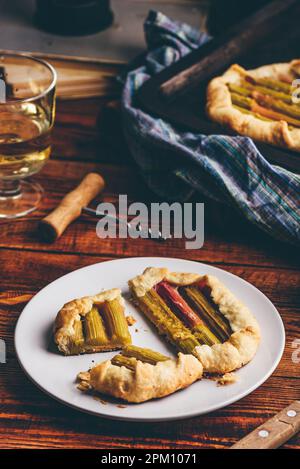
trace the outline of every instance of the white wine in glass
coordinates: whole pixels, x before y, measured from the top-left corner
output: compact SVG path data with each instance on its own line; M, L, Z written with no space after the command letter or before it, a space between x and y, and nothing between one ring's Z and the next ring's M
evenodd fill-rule
M1 54L0 59L0 218L13 218L23 216L32 211L38 206L42 195L42 189L39 185L23 180L38 172L43 166L49 157L51 152L50 136L54 121L55 109L55 96L56 74L52 66L41 60L21 54Z

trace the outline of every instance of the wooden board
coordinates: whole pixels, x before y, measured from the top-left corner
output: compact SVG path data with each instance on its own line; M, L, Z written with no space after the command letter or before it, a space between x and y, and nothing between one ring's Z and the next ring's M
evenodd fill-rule
M235 134L227 129L209 120L205 114L206 90L207 84L211 78L220 74L232 64L236 62L248 69L257 67L269 63L289 61L299 56L300 31L299 27L300 3L296 0L276 0L237 25L223 36L215 38L150 79L140 89L138 95L141 105L146 111L168 120L182 128L208 134ZM256 141L259 150L270 162L280 165L298 173L300 172L300 154Z

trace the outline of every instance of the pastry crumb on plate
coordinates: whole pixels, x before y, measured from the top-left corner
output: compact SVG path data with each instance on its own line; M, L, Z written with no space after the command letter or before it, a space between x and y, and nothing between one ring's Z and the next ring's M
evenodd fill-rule
M238 380L238 378L236 374L231 372L230 373L226 373L220 377L216 380L218 386L224 386L236 383Z

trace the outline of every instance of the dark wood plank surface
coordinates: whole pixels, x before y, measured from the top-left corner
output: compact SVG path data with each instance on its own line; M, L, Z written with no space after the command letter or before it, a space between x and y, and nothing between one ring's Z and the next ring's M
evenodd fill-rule
M182 241L172 240L162 244L147 240L99 240L95 233L95 219L84 216L70 227L61 239L51 245L41 242L36 233L37 221L55 206L64 193L76 185L85 173L94 170L101 172L107 180L107 186L102 198L107 201L116 201L119 193L127 193L129 199L150 202L157 199L144 185L130 157L121 133L118 113L103 99L59 103L54 134L54 147L52 159L35 179L41 182L45 189L45 197L39 209L28 217L12 222L1 222L0 253L0 338L7 342L7 364L0 364L0 448L165 448L227 448L300 396L299 365L292 362L293 342L299 335L300 300L299 293L300 281L299 264L295 248L280 244L242 223L236 214L220 209L212 203L206 202L206 237L203 249L196 251L186 251ZM282 316L287 334L286 347L282 361L272 376L257 390L237 403L205 416L176 422L155 424L115 422L84 414L64 406L47 396L34 386L21 370L16 358L13 342L15 324L24 306L37 291L54 279L77 268L115 258L144 255L173 256L212 264L238 275L255 285L273 301ZM300 448L300 437L296 436L283 446L289 448Z

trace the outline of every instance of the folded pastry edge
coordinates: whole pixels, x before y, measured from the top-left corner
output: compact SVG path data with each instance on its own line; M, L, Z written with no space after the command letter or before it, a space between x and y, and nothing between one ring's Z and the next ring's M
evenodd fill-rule
M97 364L89 371L79 373L77 377L78 383L77 387L82 391L94 391L122 399L128 402L139 403L147 401L152 399L164 397L187 387L202 377L203 373L203 367L200 361L192 355L187 355L179 353L177 359L172 359L152 365L138 360L136 362L136 369L132 370L122 366L116 366L112 364L110 360Z

